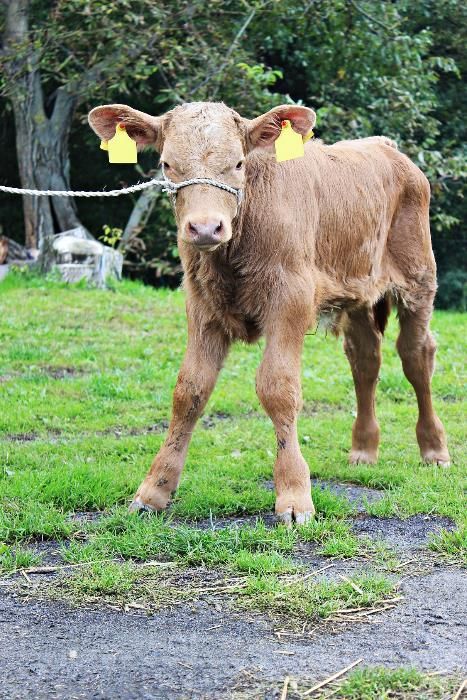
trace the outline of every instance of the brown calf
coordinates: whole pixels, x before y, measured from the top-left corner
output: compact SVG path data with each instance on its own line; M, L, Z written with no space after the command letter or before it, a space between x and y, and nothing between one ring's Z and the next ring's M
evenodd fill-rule
M90 125L102 139L112 138L117 123L124 123L130 136L140 145L153 145L159 151L166 175L173 183L199 177L212 178L244 191L244 200L238 211L235 195L207 184L188 186L178 192L175 205L180 253L185 273L188 345L173 396L173 413L168 436L134 498L132 509L164 510L178 485L192 432L208 400L230 346L234 339L252 343L264 334L267 346L256 379L257 393L276 430L278 450L274 471L277 515L286 522L305 523L313 514L309 469L301 453L297 437L297 419L301 406L300 365L304 336L323 312L333 312L335 330L344 332L344 345L354 379L358 410L352 433L351 463L377 461L379 428L375 415L375 391L381 360L381 341L391 302L397 306L401 328L397 346L406 376L417 394L419 413L416 433L423 460L447 466L449 458L443 426L432 406L430 383L434 365L435 342L428 331L437 281L429 228L429 183L419 169L387 138L375 137L326 145L318 141L307 142L304 158L277 164L271 146L280 133L281 120L289 118L295 131L305 136L315 124L315 114L310 108L282 105L253 120L244 119L222 103L193 103L180 106L160 117L153 117L123 105L99 106L89 114Z

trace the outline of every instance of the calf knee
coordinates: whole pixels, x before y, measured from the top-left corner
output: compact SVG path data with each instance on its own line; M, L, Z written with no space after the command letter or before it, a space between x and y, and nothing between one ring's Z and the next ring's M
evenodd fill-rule
M173 414L183 417L197 417L201 412L214 385L215 381L215 377L201 376L195 377L189 376L180 372L173 395Z
M300 387L298 379L283 371L272 371L261 366L258 372L256 382L256 392L261 403L268 414L274 422L287 428L293 421L300 410L302 404Z
M372 347L371 345L366 347L362 344L357 347L354 343L351 338L347 336L344 341L344 349L350 364L353 373L358 379L362 379L373 382L377 381L381 364L381 357L379 344Z
M430 376L433 374L436 349L436 342L431 334L428 330L423 337L419 338L405 335L402 331L397 340L396 345L399 354L401 358L404 370L408 374L423 373L427 370Z

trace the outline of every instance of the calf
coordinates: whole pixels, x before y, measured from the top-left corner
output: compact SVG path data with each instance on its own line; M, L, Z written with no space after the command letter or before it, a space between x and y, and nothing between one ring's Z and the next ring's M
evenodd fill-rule
M277 515L285 522L306 523L314 514L308 467L300 451L296 424L301 405L300 366L304 336L323 312L332 312L335 333L342 331L355 385L358 412L352 431L351 463L375 463L378 454L379 428L375 415L375 391L381 360L381 341L391 302L397 306L401 329L397 345L406 377L415 389L419 411L416 433L423 460L447 466L449 459L444 429L432 406L430 383L434 365L435 343L428 329L436 290L436 271L429 231L429 183L420 170L387 138L375 137L326 145L313 139L305 145L305 157L277 164L271 147L280 133L282 120L290 120L294 130L305 137L315 124L315 114L309 107L282 105L252 120L244 119L222 103L190 103L155 118L123 105L97 106L89 115L90 125L102 139L111 139L119 122L140 146L153 145L160 154L165 176L175 184L193 178L211 178L217 182L185 185L174 197L180 255L184 266L188 333L188 345L173 396L173 412L167 438L135 496L130 509L164 510L177 489L194 425L207 403L232 341L252 343L265 335L265 352L255 380L258 397L273 422L277 438L277 456L274 469ZM244 190L243 202L238 206L236 190ZM227 190L219 189L219 182L230 186Z

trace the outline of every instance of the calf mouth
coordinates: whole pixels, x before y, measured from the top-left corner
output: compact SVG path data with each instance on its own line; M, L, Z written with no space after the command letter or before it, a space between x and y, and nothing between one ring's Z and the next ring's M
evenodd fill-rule
M195 249L201 252L213 252L223 244L221 241L220 243L212 244L206 244L202 245L192 244Z

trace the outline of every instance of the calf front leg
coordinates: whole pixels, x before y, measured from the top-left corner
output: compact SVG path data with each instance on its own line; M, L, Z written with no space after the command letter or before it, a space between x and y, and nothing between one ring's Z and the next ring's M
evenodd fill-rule
M187 350L174 391L172 417L166 439L154 460L146 477L140 486L130 506L130 512L143 510L160 511L166 508L179 483L193 429L211 394L223 362L227 353L229 344L224 335L219 332L205 330L204 334L199 329L190 333L190 326Z
M267 342L263 360L258 370L256 386L258 397L273 423L277 439L277 456L274 469L274 480L276 492L276 501L275 510L279 519L288 525L293 521L302 525L312 518L315 512L311 496L311 485L309 468L303 457L298 443L297 424L298 415L302 405L300 376L301 356L304 335L307 327L301 328L304 318L303 314L298 323L293 324L283 323L275 324L273 333L267 336Z

